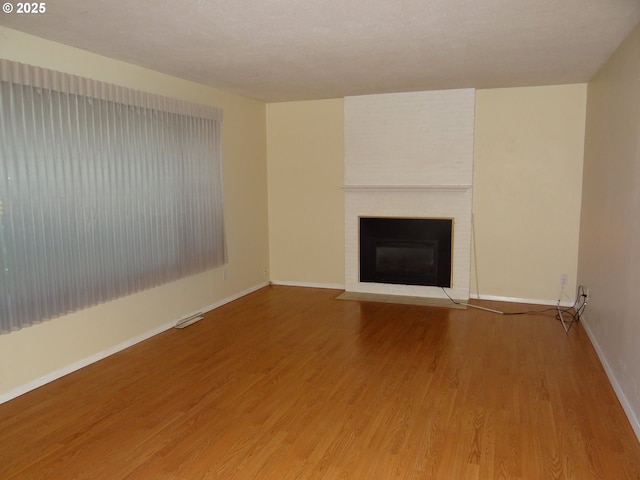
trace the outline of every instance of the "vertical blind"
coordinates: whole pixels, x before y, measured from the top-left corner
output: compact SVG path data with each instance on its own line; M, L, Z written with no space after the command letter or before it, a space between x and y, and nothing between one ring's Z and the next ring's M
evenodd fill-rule
M216 108L179 101L71 75L0 59L0 334L11 331L168 282L224 264L227 259L224 227L221 155L222 112Z

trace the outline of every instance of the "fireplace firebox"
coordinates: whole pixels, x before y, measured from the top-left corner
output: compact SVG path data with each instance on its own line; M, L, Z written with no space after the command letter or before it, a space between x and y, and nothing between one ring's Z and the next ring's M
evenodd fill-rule
M445 287L451 288L452 239L453 219L411 218L394 218L360 217L360 281L365 282Z

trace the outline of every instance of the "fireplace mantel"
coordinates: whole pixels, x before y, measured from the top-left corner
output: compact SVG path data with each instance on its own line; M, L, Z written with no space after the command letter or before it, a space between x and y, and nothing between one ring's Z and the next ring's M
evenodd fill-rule
M472 185L460 184L456 185L343 185L342 189L347 192L356 192L361 191L368 192L382 192L386 191L393 192L409 192L413 191L420 192L436 191L447 192L464 192L472 189Z

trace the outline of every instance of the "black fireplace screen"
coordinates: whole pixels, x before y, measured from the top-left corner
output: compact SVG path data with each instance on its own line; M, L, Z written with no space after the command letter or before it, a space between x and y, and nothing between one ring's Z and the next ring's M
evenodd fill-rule
M360 217L360 281L364 282L451 287L452 232L453 226L453 219L386 218L378 218Z

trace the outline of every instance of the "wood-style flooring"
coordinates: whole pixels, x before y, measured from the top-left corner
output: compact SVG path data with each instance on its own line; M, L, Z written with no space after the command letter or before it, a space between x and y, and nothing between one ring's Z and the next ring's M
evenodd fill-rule
M112 480L291 479L537 479L640 479L640 446L581 324L574 326L568 336L553 315L502 316L479 310L337 300L338 290L270 286L207 314L205 319L183 330L172 329L0 406L0 479ZM525 306L487 302L482 304L514 311Z

